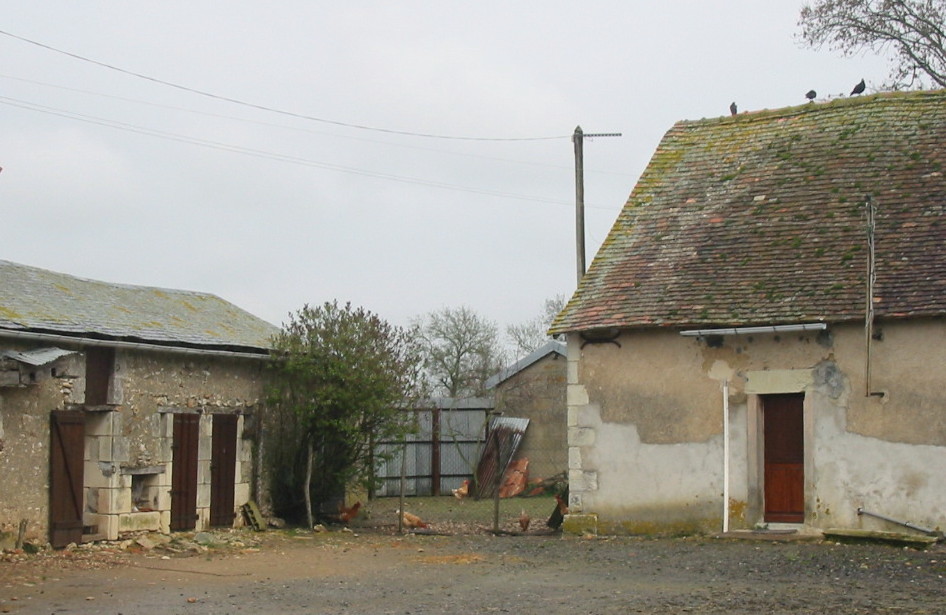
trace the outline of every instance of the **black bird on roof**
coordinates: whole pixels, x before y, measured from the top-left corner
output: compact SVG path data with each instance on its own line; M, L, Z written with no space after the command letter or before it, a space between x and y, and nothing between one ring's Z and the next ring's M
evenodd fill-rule
M817 95L816 91L812 89L808 91L805 95L805 97L810 101L808 102L813 102Z
M865 91L866 85L864 79L862 78L859 83L855 86L851 92L851 96L863 93Z
M729 107L730 111L733 116L737 115L737 106L735 102L732 102Z

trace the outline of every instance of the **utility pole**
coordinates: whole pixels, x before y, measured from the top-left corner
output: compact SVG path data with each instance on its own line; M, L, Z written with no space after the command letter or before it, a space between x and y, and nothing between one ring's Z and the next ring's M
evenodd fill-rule
M576 210L576 240L577 262L577 281L580 282L586 270L586 263L584 217L584 182L583 159L583 138L606 137L621 137L622 133L596 133L585 134L580 126L576 126L573 136L575 159Z

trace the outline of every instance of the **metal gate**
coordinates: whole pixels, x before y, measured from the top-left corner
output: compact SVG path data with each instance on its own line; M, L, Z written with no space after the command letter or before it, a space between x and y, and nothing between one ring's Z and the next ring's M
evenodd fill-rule
M493 407L493 399L477 398L458 400L445 398L434 400L430 406L409 411L416 413L419 429L417 433L409 435L406 441L378 443L375 450L378 455L390 455L389 459L375 463L375 473L380 483L372 495L379 497L400 495L402 461L405 467L405 495L425 496L447 494L461 485L464 479L471 479L483 448L489 414Z
M53 547L60 548L72 543L81 543L83 529L84 451L85 424L83 411L52 411L50 418L51 441L50 458L50 542Z

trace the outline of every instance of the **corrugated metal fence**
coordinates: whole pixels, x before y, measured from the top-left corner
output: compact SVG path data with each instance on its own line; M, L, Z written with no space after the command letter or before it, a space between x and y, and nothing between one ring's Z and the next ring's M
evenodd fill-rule
M416 409L419 431L409 436L406 441L377 443L376 451L390 455L390 459L376 463L376 474L381 483L374 493L374 497L399 496L402 462L402 451L406 451L406 480L405 495L413 496L448 495L466 479L471 479L483 450L490 413L493 409L493 400L489 398L474 398L462 399L441 398L430 401L429 406Z

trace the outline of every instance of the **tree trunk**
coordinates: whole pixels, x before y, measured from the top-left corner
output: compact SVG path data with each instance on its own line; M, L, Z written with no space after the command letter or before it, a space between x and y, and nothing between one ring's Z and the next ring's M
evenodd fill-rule
M304 488L304 498L309 529L314 527L314 521L311 498L311 485L313 469L313 460L314 454L312 441L308 441L308 449L306 473Z

